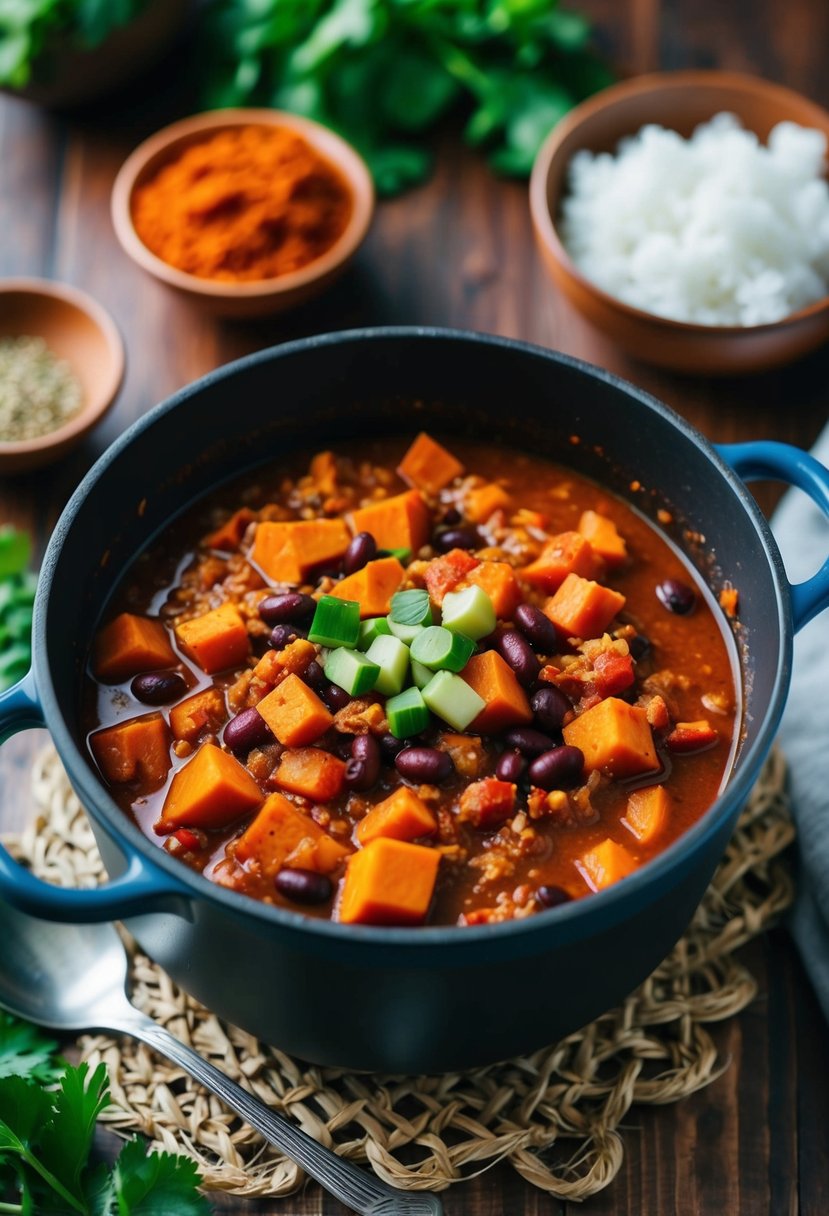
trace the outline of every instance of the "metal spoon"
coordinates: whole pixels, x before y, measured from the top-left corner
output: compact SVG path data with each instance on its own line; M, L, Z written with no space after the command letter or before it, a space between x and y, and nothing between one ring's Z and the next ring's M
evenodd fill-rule
M130 1003L127 994L128 968L124 945L112 924L76 925L41 921L0 902L0 1006L19 1017L51 1029L75 1032L91 1028L122 1033L139 1039L189 1073L337 1198L362 1216L442 1216L443 1206L436 1195L427 1193L410 1194L395 1189L327 1149L249 1093Z

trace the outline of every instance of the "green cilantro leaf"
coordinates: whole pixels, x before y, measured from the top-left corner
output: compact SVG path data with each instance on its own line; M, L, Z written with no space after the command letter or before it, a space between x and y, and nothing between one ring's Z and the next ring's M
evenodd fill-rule
M10 1014L0 1011L0 1077L17 1076L48 1082L56 1080L63 1071L64 1063L54 1057L58 1045L52 1040L45 1038L38 1029L15 1018Z
M210 1209L207 1201L197 1190L200 1179L195 1163L190 1159L165 1153L146 1154L141 1140L133 1139L125 1144L116 1162L107 1184L96 1198L97 1206L93 1208L94 1216L172 1216L209 1216Z

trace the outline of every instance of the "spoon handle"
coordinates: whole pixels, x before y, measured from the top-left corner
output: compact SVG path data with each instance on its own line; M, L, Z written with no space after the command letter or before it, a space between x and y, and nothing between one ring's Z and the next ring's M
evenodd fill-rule
M330 1193L362 1216L443 1216L443 1207L437 1196L431 1193L408 1193L392 1188L368 1172L341 1158L239 1086L224 1073L172 1035L168 1030L136 1010L115 1028L142 1041L186 1071L295 1162Z

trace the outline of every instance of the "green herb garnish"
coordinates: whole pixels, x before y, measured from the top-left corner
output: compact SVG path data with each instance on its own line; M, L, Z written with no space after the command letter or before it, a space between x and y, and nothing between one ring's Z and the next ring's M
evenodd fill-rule
M26 675L31 663L31 628L33 604L37 580L34 574L26 570L31 554L29 535L4 525L0 530L0 693Z

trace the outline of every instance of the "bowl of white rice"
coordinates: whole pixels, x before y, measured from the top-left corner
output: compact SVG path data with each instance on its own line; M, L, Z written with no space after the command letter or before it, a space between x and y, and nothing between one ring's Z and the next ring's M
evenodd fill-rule
M827 179L829 112L788 89L754 77L718 71L689 71L643 76L611 87L579 106L553 130L537 156L530 183L531 212L539 249L554 283L589 320L636 357L674 370L705 374L749 374L791 361L829 340L829 183Z

